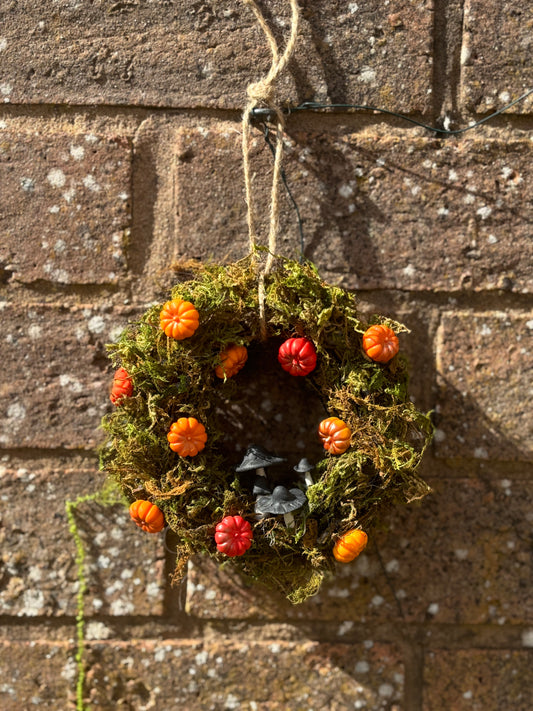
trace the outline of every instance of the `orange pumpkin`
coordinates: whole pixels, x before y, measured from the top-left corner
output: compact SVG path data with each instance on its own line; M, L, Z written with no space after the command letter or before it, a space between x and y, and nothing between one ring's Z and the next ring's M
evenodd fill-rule
M130 515L137 525L144 531L151 533L156 533L161 531L165 525L163 512L154 504L145 500L136 500L131 505L129 509Z
M331 417L322 421L319 425L318 432L323 444L324 448L332 454L342 454L350 447L351 429L343 421L336 417Z
M246 347L241 345L232 345L220 353L221 364L215 368L216 376L222 379L231 377L237 374L244 366L247 360L248 356Z
M368 541L368 537L366 533L359 529L352 529L343 535L334 543L333 554L336 560L343 563L347 563L353 560L363 551L366 546Z
M207 436L204 426L196 419L192 417L182 417L172 424L169 432L167 436L171 449L181 456L194 456L204 449Z
M178 298L165 303L160 313L160 326L167 336L177 340L182 340L193 335L199 325L199 315L192 303Z
M130 377L125 369L121 367L115 372L110 397L111 401L115 406L124 397L130 397L133 393L133 384Z
M385 363L389 362L399 351L399 343L398 338L392 329L384 325L374 325L367 329L363 336L363 349L367 356L376 362Z

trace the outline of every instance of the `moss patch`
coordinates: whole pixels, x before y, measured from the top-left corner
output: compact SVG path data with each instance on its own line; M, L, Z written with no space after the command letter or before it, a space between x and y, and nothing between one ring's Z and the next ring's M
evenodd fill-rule
M333 568L332 544L336 536L358 526L368 531L390 505L423 497L430 489L415 473L432 431L430 419L414 407L407 396L407 366L401 353L385 366L368 360L361 349L362 335L370 324L361 320L353 293L323 283L313 265L279 259L266 281L265 315L268 339L306 335L314 343L318 357L316 369L303 380L314 398L317 393L330 416L337 416L352 428L351 447L342 456L325 455L313 472L314 482L306 491L308 505L296 518L295 527L288 528L281 517L254 518L254 499L249 487L233 472L235 466L224 453L224 403L244 398L239 389L239 374L223 382L213 374L222 349L233 343L248 346L262 342L256 270L250 258L230 265L202 267L172 290L172 297L192 301L200 315L200 326L192 337L178 342L166 337L159 325L160 304L151 307L137 323L130 324L109 351L115 367L124 366L134 382L134 395L125 399L102 421L109 438L101 453L102 467L118 482L129 502L143 497L159 505L177 540L176 579L182 576L189 556L202 552L239 569L242 574L282 590L292 602L299 603L317 591L325 574ZM224 516L240 514L254 525L254 543L245 555L230 560L217 552L213 537L215 526ZM171 423L184 416L193 416L203 423L209 436L205 449L194 458L180 457L168 447L167 436ZM402 325L378 316L371 323L385 323L398 333L406 330Z

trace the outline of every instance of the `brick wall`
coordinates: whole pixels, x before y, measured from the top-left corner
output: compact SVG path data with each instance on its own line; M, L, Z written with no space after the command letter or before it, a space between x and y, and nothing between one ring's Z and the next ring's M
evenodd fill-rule
M434 409L438 430L423 469L435 492L419 506L396 510L374 536L372 547L299 608L221 573L205 560L196 561L180 589L167 585L173 561L158 537L142 536L121 509L83 509L79 523L88 549L87 700L99 709L386 709L397 711L528 711L532 696L533 612L531 590L531 354L533 101L531 96L506 114L461 137L440 137L396 119L372 113L298 114L288 118L284 167L305 221L306 256L317 263L325 279L358 291L362 307L400 317L413 331L403 342L413 362L412 395L422 409ZM153 299L163 299L173 278L166 266L175 259L227 260L245 255L247 248L239 124L247 84L269 68L269 51L250 10L236 0L89 0L36 3L32 0L3 0L0 7L0 294L3 370L0 415L2 527L0 707L5 711L73 708L75 683L74 641L77 587L74 544L68 532L64 501L94 490L102 480L94 454L100 418L107 410L110 369L103 347ZM532 88L530 13L520 0L398 0L361 2L302 0L302 27L296 53L279 85L280 99L373 104L434 123L446 117L452 127L464 126ZM266 210L272 159L258 130L252 155L259 206ZM299 245L294 213L283 195L281 252L295 256ZM288 31L288 10L283 0L261 2L280 40Z

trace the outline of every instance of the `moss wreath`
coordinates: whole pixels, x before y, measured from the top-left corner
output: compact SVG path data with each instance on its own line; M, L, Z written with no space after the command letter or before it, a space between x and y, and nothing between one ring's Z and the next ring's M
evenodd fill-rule
M362 349L362 336L369 325L359 317L354 294L322 282L314 265L276 258L275 268L265 277L264 318L259 315L257 271L251 256L229 266L202 266L188 279L174 286L170 297L191 302L199 313L199 326L192 336L179 341L168 337L160 327L161 304L150 307L139 321L126 327L118 342L108 347L113 364L124 368L134 388L117 399L113 411L102 420L108 438L101 452L101 466L119 485L129 502L146 499L162 510L166 525L173 531L177 550L175 582L183 578L189 557L201 552L272 588L280 588L292 603L300 603L317 592L326 574L334 570L333 544L340 536L355 529L368 531L392 504L422 498L430 490L415 472L433 431L430 419L408 400L406 359L400 353L385 365L369 359ZM329 415L341 419L351 430L350 446L343 454L326 453L313 471L313 483L304 489L307 501L289 526L280 515L256 516L254 494L235 472L235 463L220 451L225 428L220 403L239 396L239 375L221 380L215 373L222 352L231 345L263 344L266 325L266 338L304 336L313 343L317 356L316 368L302 380L321 400ZM207 436L205 447L195 457L181 456L170 448L167 436L172 423L182 417L194 417L204 425ZM243 555L228 556L218 550L214 539L217 524L227 516L240 516L251 524L253 542ZM371 320L391 327L396 333L408 330L400 324L380 316Z

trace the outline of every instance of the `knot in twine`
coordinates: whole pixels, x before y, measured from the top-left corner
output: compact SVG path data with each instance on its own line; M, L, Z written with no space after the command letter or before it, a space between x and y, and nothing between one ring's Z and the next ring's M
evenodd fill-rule
M267 83L264 79L254 83L249 84L247 88L247 94L251 104L253 104L252 109L256 107L260 103L264 103L271 107L273 102L274 94L274 86Z
M299 22L299 8L296 0L289 0L291 8L291 27L289 39L282 55L280 56L277 42L255 0L243 0L244 4L250 6L268 41L272 55L272 62L269 71L265 77L247 86L248 104L243 112L242 125L243 166L247 209L247 221L249 233L249 245L252 258L256 260L258 240L255 224L256 218L252 189L252 178L250 166L250 144L251 136L250 121L254 108L261 103L272 109L276 116L275 149L270 208L270 222L268 240L268 254L264 265L258 274L258 298L262 339L266 340L267 336L265 313L265 278L271 269L276 251L276 245L279 226L279 187L282 160L284 117L280 106L275 104L275 85L279 75L288 63L294 51L297 38Z

